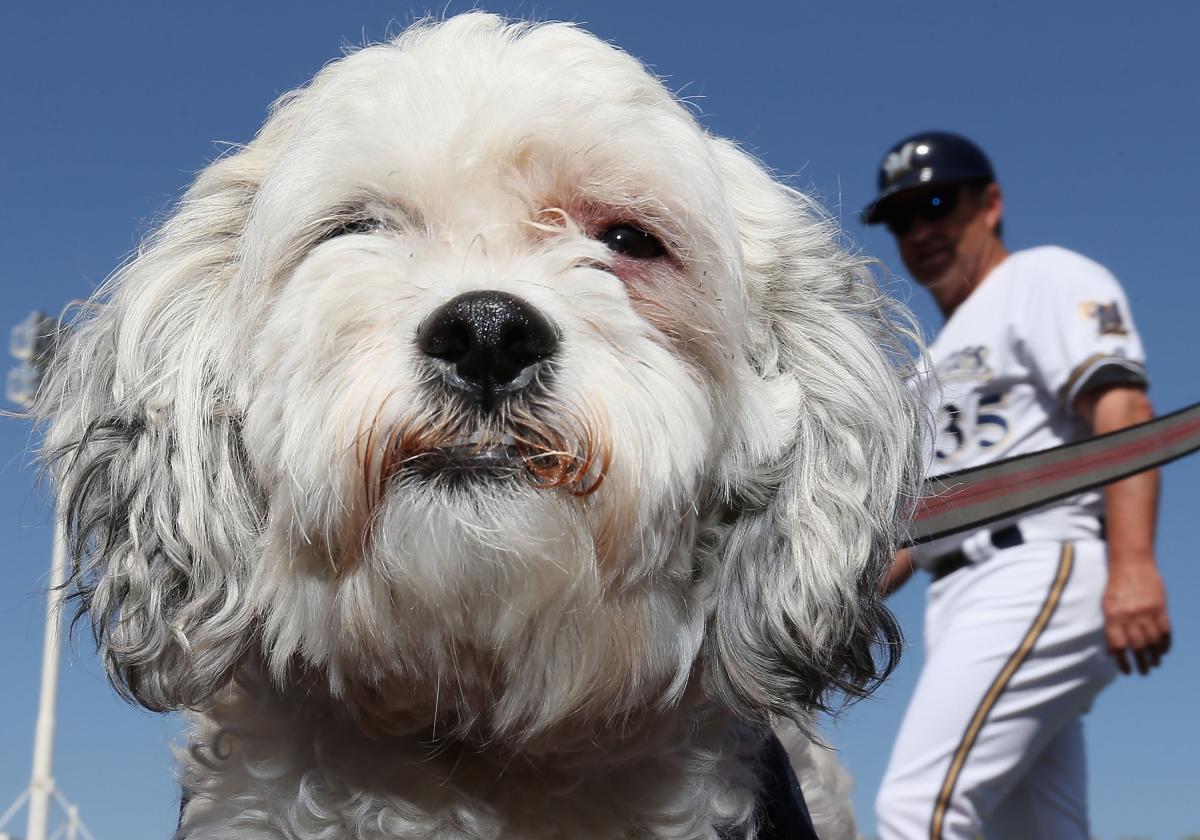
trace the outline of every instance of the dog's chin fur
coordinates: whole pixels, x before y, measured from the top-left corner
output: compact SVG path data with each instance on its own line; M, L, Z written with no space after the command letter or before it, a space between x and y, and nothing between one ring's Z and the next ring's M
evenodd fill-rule
M181 838L697 838L754 836L757 754L770 725L789 719L803 726L834 692L867 692L895 654L896 628L875 594L917 482L918 407L901 380L908 333L861 261L838 248L836 230L805 197L777 183L731 143L708 136L664 87L629 56L567 24L528 25L475 13L412 29L327 66L309 86L283 97L256 138L205 169L171 216L84 310L59 353L38 409L48 422L45 450L66 503L76 562L74 581L117 690L149 709L192 709L192 746L184 751L186 807ZM485 411L472 404L419 348L417 336L433 312L464 292L511 294L552 325L558 347L520 392ZM661 252L612 251L601 239L618 224L636 225L662 242Z

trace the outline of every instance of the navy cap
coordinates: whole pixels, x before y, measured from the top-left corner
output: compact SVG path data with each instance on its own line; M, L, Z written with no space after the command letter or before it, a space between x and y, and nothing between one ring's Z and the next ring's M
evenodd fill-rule
M885 221L887 201L900 193L916 188L943 184L973 182L990 182L995 180L994 171L987 157L979 147L964 137L949 132L927 131L905 138L889 149L882 160L878 175L879 194L862 212L861 217L864 224L872 225Z

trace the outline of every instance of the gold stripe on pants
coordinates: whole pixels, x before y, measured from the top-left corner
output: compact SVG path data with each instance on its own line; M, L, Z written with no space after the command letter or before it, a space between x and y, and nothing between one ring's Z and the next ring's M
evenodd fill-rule
M1072 570L1074 550L1073 543L1064 543L1054 581L1038 614L1016 650L1007 661L987 691L972 717L955 753L936 801L931 822L930 835L931 840L941 840L945 816L953 792L970 751L977 739L987 717L1020 665L1028 656L1040 635L1045 629L1060 600Z

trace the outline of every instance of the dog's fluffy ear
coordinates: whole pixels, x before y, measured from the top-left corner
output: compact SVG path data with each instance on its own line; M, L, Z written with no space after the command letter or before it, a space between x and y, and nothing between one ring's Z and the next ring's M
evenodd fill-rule
M891 669L900 644L897 626L877 595L882 573L892 558L919 480L918 436L923 411L902 379L909 356L904 336L916 337L894 305L876 286L864 261L839 248L837 229L806 197L773 181L756 163L729 143L714 140L714 146L737 225L751 315L748 362L757 378L742 414L741 447L731 452L726 464L726 482L733 510L731 525L716 562L707 672L711 690L746 717L761 720L777 715L797 718L824 706L831 688L855 695L869 690ZM883 643L882 663L872 653L877 642Z
M245 396L232 392L231 366L238 363L232 279L236 273L237 250L259 176L253 152L244 152L213 163L186 194L173 215L106 284L65 331L35 412L48 424L42 453L56 480L74 562L72 585L90 619L111 680L122 694L156 711L197 704L225 681L245 645L251 622L245 611L245 561L260 529L263 501L252 481L241 443L239 410Z

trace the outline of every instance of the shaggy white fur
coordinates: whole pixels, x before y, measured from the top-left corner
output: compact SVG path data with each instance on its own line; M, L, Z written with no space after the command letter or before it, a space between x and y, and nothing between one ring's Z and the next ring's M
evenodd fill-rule
M77 586L117 689L149 709L193 709L180 838L213 838L735 838L755 836L756 755L772 723L808 720L833 690L860 694L880 675L871 645L897 635L875 592L916 485L918 408L902 383L903 328L861 261L838 248L836 229L806 197L778 184L732 143L708 136L656 79L628 55L567 24L513 24L481 13L409 30L327 66L308 86L283 97L254 141L208 166L163 225L90 303L61 352L39 409L49 422L45 447L68 506Z

